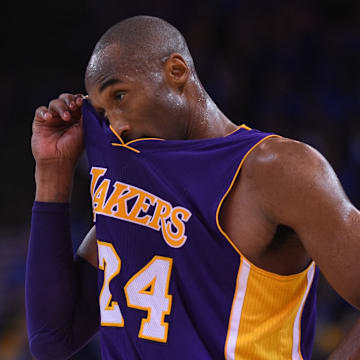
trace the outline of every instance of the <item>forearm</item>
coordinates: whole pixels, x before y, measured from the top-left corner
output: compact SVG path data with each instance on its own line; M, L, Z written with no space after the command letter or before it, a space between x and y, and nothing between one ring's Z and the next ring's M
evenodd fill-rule
M359 319L350 332L343 341L330 356L328 360L360 360L360 321Z
M29 340L32 351L39 360L55 359L65 359L87 342L98 328L99 320L97 300L97 292L96 269L80 259L74 262L73 258L70 231L69 204L34 203L30 238L28 250L26 277L26 303Z
M35 173L36 189L35 200L39 202L45 202L66 203L70 202L72 188L74 168L72 163L66 160L59 160L55 161L45 161L36 165Z

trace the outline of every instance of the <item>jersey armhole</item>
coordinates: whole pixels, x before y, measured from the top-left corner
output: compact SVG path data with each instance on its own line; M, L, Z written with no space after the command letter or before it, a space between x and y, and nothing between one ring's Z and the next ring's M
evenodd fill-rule
M249 263L252 269L253 270L259 272L264 276L274 278L278 280L289 280L304 275L314 263L312 260L309 264L304 270L299 273L288 275L282 275L271 272L261 268L252 263L237 247L234 243L229 236L220 225L219 216L222 205L233 187L242 167L243 164L250 153L258 146L263 142L272 137L281 137L280 135L272 134L267 136L266 136L253 145L246 153L240 162L236 170L229 187L225 192L217 206L216 215L216 223L218 231L220 232L231 245L235 251L239 254L241 258L245 259L247 263Z

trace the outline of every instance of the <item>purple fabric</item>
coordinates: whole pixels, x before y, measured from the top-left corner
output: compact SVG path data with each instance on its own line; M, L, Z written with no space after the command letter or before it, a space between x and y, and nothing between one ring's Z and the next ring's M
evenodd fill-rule
M96 113L89 103L85 101L83 107L85 142L90 168L96 167L105 172L98 180L94 188L98 189L103 181L108 182L106 194L100 193L107 203L117 184L139 188L169 203L173 207L183 207L192 213L185 225L186 242L179 249L167 245L161 232L114 215L96 214L97 239L111 245L121 260L121 270L110 282L111 298L118 303L125 322L124 327L100 326L102 360L133 359L223 359L229 319L240 261L240 256L220 232L216 223L216 214L219 203L229 187L241 161L251 148L269 134L243 128L224 138L193 140L140 140L128 144L138 152L125 147L111 145L120 142L109 128L107 121ZM142 338L139 334L141 323L148 315L147 311L129 307L124 292L124 285L155 256L171 258L173 263L168 294L172 294L172 305L170 314L165 315L164 320L168 325L168 336L165 343ZM313 319L310 314L313 309L306 309L310 323L304 329L304 338L308 338L309 347L312 339ZM142 218L153 215L157 206L153 204L137 215ZM135 206L134 198L125 205L120 205L110 211L118 211L121 206L129 214ZM100 293L105 272L99 270L98 280ZM167 225L172 222L167 218Z
M240 256L220 232L216 220L217 209L222 198L227 191L240 164L250 149L269 134L243 127L227 137L195 140L140 140L129 143L129 147L121 146L120 141L109 128L107 120L97 114L86 100L83 107L85 143L90 169L103 173L93 185L97 195L93 200L94 205L104 209L96 215L97 238L112 249L121 261L121 269L110 281L111 300L118 302L124 321L123 327L109 325L100 327L102 355L103 360L168 359L179 360L196 358L202 360L223 359L230 314L236 283L236 278L240 263ZM171 313L165 315L163 321L168 324L168 338L163 342L143 338L140 333L142 321L149 318L149 312L139 308L128 306L128 300L123 289L155 256L170 258L173 262L168 292L172 297ZM150 222L139 223L135 218L129 219L129 214L141 204L143 211L135 210L137 219L153 218L158 205L137 195L125 203L119 200L123 195L136 193L138 189L166 202L173 208L181 207L191 212L191 217L184 223L186 242L180 247L172 247L164 239L163 233L149 226ZM310 356L314 332L315 310L315 280L305 306L302 322L302 336L301 349L307 360ZM104 271L98 270L99 293L103 286ZM161 224L174 225L169 216ZM122 193L116 192L120 183L123 188Z
M99 321L97 294L97 271L88 263L79 257L73 258L70 230L70 223L69 204L35 202L33 207L30 238L28 248L25 290L28 333L31 351L38 360L48 360L67 359L88 342L98 329Z

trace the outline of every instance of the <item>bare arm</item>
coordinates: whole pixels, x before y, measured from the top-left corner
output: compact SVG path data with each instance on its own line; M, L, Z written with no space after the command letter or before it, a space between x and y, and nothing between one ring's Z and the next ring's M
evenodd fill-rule
M360 264L359 260L360 248L360 213L351 203L346 196L333 170L324 157L311 147L295 141L286 139L269 139L252 158L247 165L252 173L252 183L255 199L267 220L275 224L282 224L290 227L296 232L309 255L317 264L329 282L340 295L356 307L360 308L360 289L359 282Z
M329 360L360 360L360 321L359 319L350 332L341 343L334 352L330 355Z
M247 173L251 181L250 186L254 200L259 206L264 217L268 222L276 225L280 224L288 226L295 230L308 254L317 264L329 282L341 296L356 307L360 309L360 288L359 283L360 263L359 259L360 251L360 213L351 203L345 194L337 177L331 167L321 154L307 145L287 139L271 139L266 142L251 156L249 161L245 164ZM330 357L331 360L360 360L360 320Z

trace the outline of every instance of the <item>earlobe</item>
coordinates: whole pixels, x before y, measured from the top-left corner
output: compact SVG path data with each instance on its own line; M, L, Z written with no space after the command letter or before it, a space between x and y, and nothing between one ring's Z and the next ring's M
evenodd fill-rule
M165 71L166 77L169 83L174 86L182 90L183 87L188 79L189 75L189 70L188 66L183 58L180 54L171 54L167 60L165 64Z

